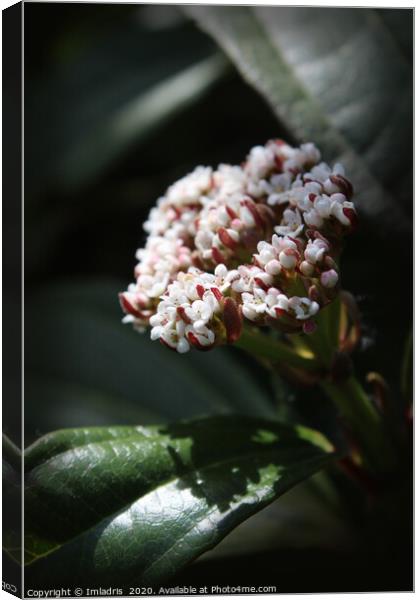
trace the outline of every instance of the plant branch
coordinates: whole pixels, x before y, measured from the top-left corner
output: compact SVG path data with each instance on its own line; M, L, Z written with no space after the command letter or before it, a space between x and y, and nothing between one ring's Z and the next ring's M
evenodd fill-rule
M267 359L273 363L285 362L287 365L313 373L319 370L319 364L315 359L305 357L300 355L291 347L286 344L267 335L255 327L245 325L240 338L236 341L235 346L240 348L255 356Z

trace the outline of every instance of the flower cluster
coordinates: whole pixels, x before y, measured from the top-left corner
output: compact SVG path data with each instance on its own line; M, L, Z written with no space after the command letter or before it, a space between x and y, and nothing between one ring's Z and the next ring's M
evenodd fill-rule
M201 166L171 186L150 213L144 227L148 235L145 247L137 251L136 282L119 296L125 314L124 322L132 322L139 331L151 326L151 337L183 354L192 346L204 350L222 343L231 343L239 338L244 318L260 326L274 326L285 332L314 331L316 314L336 296L339 282L338 260L344 235L353 229L357 220L354 206L350 199L353 191L341 165L331 168L323 161L317 148L310 143L294 148L280 140L273 140L251 150L242 166L220 165L217 170Z

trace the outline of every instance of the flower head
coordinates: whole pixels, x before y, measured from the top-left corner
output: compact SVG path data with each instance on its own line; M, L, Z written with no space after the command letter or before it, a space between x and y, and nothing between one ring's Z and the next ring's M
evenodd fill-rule
M169 187L151 211L144 227L148 235L145 247L137 251L136 281L119 297L125 315L124 322L132 322L139 331L151 326L151 337L181 353L188 351L191 346L203 350L238 339L244 319L258 325L273 326L287 332L313 330L317 313L336 296L339 283L338 259L344 235L352 230L356 222L355 207L351 201L352 187L339 163L332 168L322 161L317 147L310 143L294 148L280 140L270 140L266 145L253 147L241 167L222 164L215 170L201 166Z

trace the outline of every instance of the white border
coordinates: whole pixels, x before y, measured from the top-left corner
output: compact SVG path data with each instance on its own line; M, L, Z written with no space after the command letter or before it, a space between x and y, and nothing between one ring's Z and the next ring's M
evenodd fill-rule
M396 0L383 0L379 2L366 0L353 3L341 2L332 3L327 1L319 0L315 3L311 2L289 0L288 2L283 2L268 0L261 2L242 2L238 0L231 0L227 2L222 0L209 0L201 4L225 5L245 5L260 4L276 6L296 6L333 7L342 8L349 7L372 8L414 8L414 2L409 3ZM22 211L22 299L24 294L24 174L24 80L22 80ZM174 0L168 0L164 2L155 2L151 0L144 0L140 2L133 0L116 0L112 2L101 2L101 0L76 0L81 3L128 4L200 4L191 0L185 0L181 2ZM22 301L22 446L24 438L24 380L23 376L24 368L24 305ZM402 600L407 597L407 593L398 593L376 594L366 593L362 595L366 600L390 597L396 600ZM22 15L22 77L24 74L24 5ZM283 600L297 600L306 598L307 594L281 595ZM414 236L415 276L417 274L419 244ZM15 4L15 0L0 0L0 8L3 10ZM420 372L420 361L415 351L415 373ZM420 161L415 153L415 172L420 172ZM15 597L5 592L1 591L0 599ZM418 56L418 48L415 43L415 65L419 65ZM418 78L415 77L415 98L418 98ZM333 596L339 598L352 596L356 594L334 594ZM22 535L24 530L24 505L22 501ZM314 594L318 598L329 598L332 594ZM415 121L415 136L414 140L418 140L418 123ZM418 332L418 324L414 320L414 340ZM414 15L415 40L417 31L416 14ZM274 598L278 596L260 595L256 598ZM415 527L416 539L419 532L418 521ZM415 558L415 574L417 571L418 557ZM74 0L61 0L61 2L74 2ZM22 590L25 588L22 574ZM250 596L234 596L238 599ZM0 295L2 290L2 284L0 280ZM417 447L414 455L417 460ZM415 491L418 492L416 479ZM45 0L45 4L52 0ZM0 59L2 58L0 45ZM417 284L414 289L417 293ZM39 2L44 0L32 0Z

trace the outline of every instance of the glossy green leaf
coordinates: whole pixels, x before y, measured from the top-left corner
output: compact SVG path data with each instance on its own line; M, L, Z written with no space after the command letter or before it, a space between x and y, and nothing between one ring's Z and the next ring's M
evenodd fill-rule
M81 585L99 582L103 585L155 584L169 577L192 560L218 543L233 528L299 482L315 473L335 457L332 447L319 433L302 428L293 428L274 422L237 416L220 416L156 427L116 427L58 431L42 438L26 451L25 462L26 473L25 518L27 538L25 549L32 562L27 574L27 582L42 581L44 585L60 581L60 585Z
M409 213L412 197L411 187L412 125L412 69L406 53L402 51L392 31L376 11L355 9L317 9L301 7L237 7L189 6L184 9L195 18L201 27L216 39L243 75L268 101L277 115L299 140L316 142L326 159L340 161L345 165L356 191L355 199L360 211L393 227L408 228L409 221L401 206L404 201ZM404 22L409 33L409 17Z
M354 545L356 534L353 527L346 520L336 491L327 478L326 472L322 471L295 487L286 494L236 527L225 539L212 550L201 557L200 561L259 554L271 550L285 548L331 548L348 548ZM320 493L320 484L327 484L332 498Z

